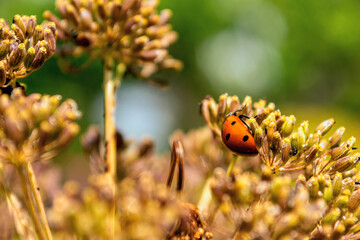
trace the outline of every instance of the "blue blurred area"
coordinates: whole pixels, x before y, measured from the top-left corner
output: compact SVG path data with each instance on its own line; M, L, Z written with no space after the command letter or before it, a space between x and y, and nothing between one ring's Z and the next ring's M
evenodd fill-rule
M355 0L344 1L334 0L323 1L299 0L288 1L284 0L225 0L162 0L159 8L170 8L173 12L172 23L175 30L179 32L180 39L170 50L171 54L184 62L184 70L180 73L166 73L161 76L171 84L167 93L134 79L125 79L122 88L118 91L117 125L128 137L136 137L149 135L157 139L160 150L167 149L168 134L179 127L186 130L203 124L198 112L198 103L207 93L217 98L222 93L237 94L241 99L246 95L251 95L255 99L265 97L279 106L294 114L298 112L305 118L313 118L317 124L322 117L330 117L339 112L332 109L341 109L341 116L351 113L355 124L360 113L360 98L358 93L360 89L360 23L360 2ZM102 71L99 61L86 71L75 75L64 74L60 71L54 57L40 70L36 72L24 81L28 86L28 92L37 92L62 95L66 98L74 98L83 112L82 131L91 123L102 123ZM1 0L0 16L11 21L13 14L36 14L40 22L42 12L47 9L55 11L55 2L47 0L17 0L9 1ZM316 116L310 111L306 110L309 105L316 108ZM76 143L73 151L80 151Z

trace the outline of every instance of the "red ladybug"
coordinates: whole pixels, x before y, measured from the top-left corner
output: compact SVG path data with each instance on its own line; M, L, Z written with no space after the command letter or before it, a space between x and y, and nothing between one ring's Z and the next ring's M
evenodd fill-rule
M244 118L249 118L248 116L242 115L236 116L236 110L235 112L229 113L226 118L223 124L222 131L222 139L225 145L232 151L238 155L249 156L254 156L258 154L258 151L255 144L254 138L249 127L243 119Z

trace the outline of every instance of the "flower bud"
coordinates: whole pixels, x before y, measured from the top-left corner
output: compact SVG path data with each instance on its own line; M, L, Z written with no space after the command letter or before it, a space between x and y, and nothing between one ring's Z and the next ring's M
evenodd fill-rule
M333 224L338 220L341 215L341 210L338 208L332 208L324 217L322 220L322 223L327 224Z
M46 56L46 49L43 47L41 47L38 52L37 52L33 61L31 65L31 69L33 70L37 70L38 69L44 64Z
M10 50L10 44L9 40L5 39L7 40L3 40L0 45L0 61L6 57Z
M285 137L289 136L293 130L295 123L296 120L294 116L292 115L288 117L284 123L282 127L282 136Z
M327 203L329 204L333 199L333 187L331 183L331 181L328 185L327 187L326 185L323 191L323 195L324 199L326 202Z
M6 70L3 62L0 61L0 87L4 85L6 82Z
M281 129L286 120L286 116L284 115L280 116L276 121L277 127L277 129Z
M21 63L25 55L26 50L25 49L25 45L23 44L19 44L10 54L8 63L10 68L17 68Z
M276 125L275 120L274 122L270 122L270 123L267 127L267 137L269 143L270 141L270 144L273 140L273 134L275 133L276 129Z
M33 45L36 45L38 42L43 40L44 39L43 34L43 28L39 25L38 24L35 28L33 35Z
M309 148L313 146L315 144L319 144L321 139L321 135L317 133L311 133L308 138L306 142L306 147Z
M341 191L342 187L342 175L340 173L336 173L332 182L333 188L333 196L335 197L339 195Z
M26 25L26 32L25 34L26 38L31 38L33 36L35 28L36 28L36 16L32 15L34 16L30 16Z
M330 167L329 172L331 174L332 174L336 172L342 172L347 170L359 161L359 158L360 160L359 154L355 154L355 155L343 157L344 158L339 159Z
M30 68L33 61L35 57L35 50L32 46L31 48L29 48L24 58L24 65L26 69L29 69Z
M345 127L341 127L337 129L329 139L330 148L337 146L338 146L345 131Z
M282 140L282 159L281 159L284 164L286 164L286 163L289 159L291 155L291 147L290 140L287 138L286 138Z
M312 177L308 180L307 184L307 188L309 189L310 196L315 199L318 198L319 192L319 183L317 179L318 178Z
M306 165L311 164L315 158L317 154L321 148L318 144L313 145L310 149L308 149L305 153L305 161Z
M14 16L13 19L13 23L17 25L21 31L25 34L26 30L26 29L25 25L20 15L19 16L18 14Z
M245 108L243 110L243 114L249 116L251 116L252 108L252 98L250 96L246 96L244 99L243 104L242 102L241 107Z
M300 141L300 137L298 133L299 132L294 132L291 136L290 140L291 146L291 153L292 155L296 155L301 148L302 146Z
M231 112L235 111L236 110L240 109L239 104L240 106L240 102L238 97L234 95L235 96L232 96L228 99L230 99L229 110Z
M55 54L56 46L56 40L54 35L50 29L48 28L47 27L44 31L44 40L48 43L48 47L50 51L49 51L51 54L51 56L54 52Z
M14 24L12 24L11 27L11 29L14 33L17 38L20 42L24 42L25 38L23 31L20 28L20 27Z
M261 148L264 136L265 136L264 130L261 128L257 128L259 129L256 129L254 136L254 138L256 146L258 149Z
M355 190L357 191L354 191L349 200L348 205L348 209L352 212L358 208L360 204L360 190Z
M347 207L348 206L349 198L349 197L345 195L341 195L337 197L334 204L335 206L336 207L340 209L343 209Z
M76 9L73 5L67 4L66 7L66 19L71 23L73 27L75 27L79 25L79 15Z
M225 117L225 115L227 108L227 101L228 95L226 94L222 94L221 96L220 94L218 105L218 111L217 115L218 119L219 122L223 122Z
M264 108L256 115L256 120L258 124L261 124L263 121L269 114L270 113L268 109Z
M303 130L305 135L308 136L309 130L309 121L303 121L300 125L300 126Z
M277 131L273 134L272 141L272 150L274 153L274 155L276 155L281 151L282 147L282 143L281 134Z
M260 128L259 127L259 126L255 118L250 118L248 121L250 129L251 129L252 133L255 133L256 129Z
M331 128L335 123L335 121L332 117L331 119L326 120L321 123L316 127L315 131L322 135L322 136L326 134Z

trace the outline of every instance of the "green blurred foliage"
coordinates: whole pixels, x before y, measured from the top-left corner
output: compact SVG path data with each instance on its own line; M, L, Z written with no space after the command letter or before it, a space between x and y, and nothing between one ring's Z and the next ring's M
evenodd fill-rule
M342 114L355 113L349 116L355 120L360 113L360 98L358 92L360 88L360 25L357 21L360 17L360 2L355 0L344 1L334 0L323 1L299 0L288 1L284 0L196 0L161 0L160 8L170 8L173 12L172 23L174 28L179 34L179 40L171 49L171 54L184 62L184 70L180 73L167 73L161 76L170 83L171 90L180 96L173 112L164 113L164 115L175 114L177 117L170 132L177 128L187 129L201 125L202 121L198 114L197 104L207 93L215 97L224 92L240 96L251 95L256 99L263 97L276 103L278 107L297 106L318 105L319 114L305 114L304 118L320 122L319 116L335 117L334 107L342 109ZM90 115L93 99L101 93L102 77L101 63L97 62L84 72L73 75L62 73L53 57L41 70L36 72L24 81L28 86L28 92L37 92L53 94L61 94L65 98L74 98L84 114L81 123L84 131L91 122L96 121ZM9 1L1 0L0 16L10 20L14 14L34 14L38 16L38 21L42 20L41 14L46 8L55 12L55 2L50 0L17 0ZM139 81L126 79L124 85ZM296 109L289 113L296 113Z

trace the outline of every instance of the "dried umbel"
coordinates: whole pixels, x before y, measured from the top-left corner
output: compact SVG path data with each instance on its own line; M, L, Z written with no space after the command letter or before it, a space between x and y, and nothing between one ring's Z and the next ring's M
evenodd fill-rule
M88 0L84 1L76 0L71 1L67 0L57 0L56 5L59 12L63 20L59 20L55 15L48 11L43 14L45 18L56 23L59 31L58 38L63 41L69 41L73 43L75 47L64 46L60 54L78 56L87 52L90 56L90 60L110 58L114 59L119 67L119 71L123 71L121 64L125 64L126 68L137 75L143 78L147 78L154 73L160 68L165 69L181 69L182 65L180 61L176 60L169 56L167 48L177 40L177 34L171 30L171 25L167 23L171 16L171 10L164 10L158 15L157 10L158 1L146 0L126 0L122 1L110 0Z
M45 25L37 25L36 16L16 15L13 18L13 24L11 25L3 19L0 19L0 87L5 87L10 85L15 88L16 84L16 79L24 78L34 71L39 69L54 53L56 48L56 28L54 22L49 22Z
M215 134L220 137L222 124L227 114L234 111L238 110L238 114L242 114L250 117L247 123L255 139L255 143L262 161L270 172L285 172L299 170L304 170L306 178L327 173L332 175L338 172L350 171L354 169L360 158L359 153L354 153L354 146L356 139L352 137L345 141L341 141L345 128L341 127L334 132L330 137L326 137L326 134L336 122L332 118L321 123L315 128L315 132L310 133L309 128L309 122L305 121L295 128L296 119L293 115L289 116L281 114L280 110L275 110L275 105L272 103L267 104L265 100L261 100L257 102L253 103L251 98L247 96L241 104L237 96L230 96L222 94L217 104L212 97L206 97L201 104L201 112L205 120Z
M79 126L75 122L80 116L76 103L70 99L60 103L61 97L58 95L53 96L36 94L25 96L20 88L15 88L11 96L4 94L0 96L0 162L7 163L12 163L19 166L23 163L49 159L57 155L64 147L70 143L79 130Z

